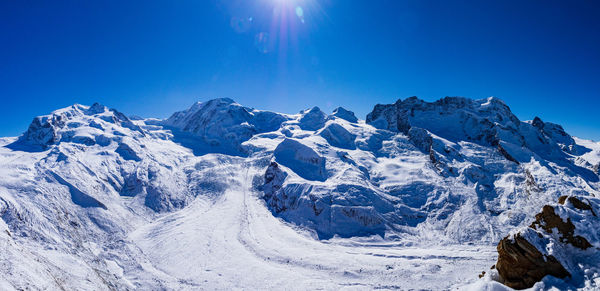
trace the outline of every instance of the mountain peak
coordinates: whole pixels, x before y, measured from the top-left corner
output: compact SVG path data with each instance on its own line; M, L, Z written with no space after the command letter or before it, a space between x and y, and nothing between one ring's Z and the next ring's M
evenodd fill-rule
M302 116L299 121L300 128L306 130L315 131L323 127L328 118L328 115L322 111L319 107L316 106L309 109L302 111L301 114Z
M341 107L337 107L333 112L333 116L343 119L349 122L354 123L358 122L358 117L357 119L354 113L354 112L344 109L346 108Z

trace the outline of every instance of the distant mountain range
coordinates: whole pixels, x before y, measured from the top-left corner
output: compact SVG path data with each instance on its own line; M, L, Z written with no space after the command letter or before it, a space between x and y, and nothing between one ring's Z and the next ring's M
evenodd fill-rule
M499 281L514 288L537 287L599 289L600 210L600 144L570 136L560 125L536 119L521 122L504 102L494 97L478 100L450 96L431 103L413 97L392 104L376 105L365 121L357 119L354 113L339 106L331 115L315 107L292 115L247 108L226 97L198 103L165 119L131 117L99 104L71 106L34 119L22 136L0 138L0 289L254 289L336 289L342 286L431 289L494 287ZM417 247L434 253L449 249L445 256L394 257L394 252ZM419 283L413 287L393 267L414 266L412 281ZM479 262L465 253L477 246L487 255ZM485 265L487 274L478 280L476 271L460 265L471 265L475 269ZM499 256L498 268L488 270ZM498 254L488 251L498 245ZM419 279L418 274L434 274Z

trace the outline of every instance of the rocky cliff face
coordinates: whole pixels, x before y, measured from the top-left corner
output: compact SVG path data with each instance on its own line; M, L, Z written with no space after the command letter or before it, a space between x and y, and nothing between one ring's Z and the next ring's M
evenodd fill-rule
M377 105L367 117L367 123L377 128L385 129L408 134L410 129L414 127L423 128L440 137L456 142L462 141L475 143L487 146L496 146L501 145L506 152L516 160L520 162L528 162L532 156L539 156L543 158L555 160L564 159L564 152L572 154L579 150L574 141L559 125L544 122L537 118L530 122L522 122L513 114L508 106L500 100L492 97L480 100L474 100L458 97L449 97L433 102L426 102L414 97L388 105Z
M111 130L111 127L120 127L137 132L137 134L143 134L142 130L137 126L123 114L113 109L109 109L97 103L90 107L77 104L67 108L56 111L49 115L41 116L34 118L28 129L14 146L30 146L41 149L46 149L50 146L58 143L62 141L67 142L73 142L88 145L93 145L97 142L105 142L101 136L97 141L98 136L105 130L101 123L110 124L106 129Z

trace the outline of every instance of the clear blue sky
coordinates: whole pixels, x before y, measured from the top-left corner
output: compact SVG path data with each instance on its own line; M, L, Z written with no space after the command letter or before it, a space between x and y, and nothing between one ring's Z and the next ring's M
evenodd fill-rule
M591 0L559 1L438 1L278 0L110 1L53 0L49 1L0 1L0 136L15 136L24 131L33 117L74 103L91 104L97 101L126 113L150 117L168 117L172 112L189 107L193 102L228 96L246 106L289 113L316 105L328 112L340 104L364 118L376 103L387 103L414 95L430 101L446 96L463 96L474 98L496 96L505 100L522 121L539 115L543 120L561 123L571 134L600 141L600 2Z

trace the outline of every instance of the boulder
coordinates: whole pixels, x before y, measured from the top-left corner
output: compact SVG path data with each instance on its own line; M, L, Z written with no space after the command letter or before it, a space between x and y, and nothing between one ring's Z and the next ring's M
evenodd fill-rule
M516 289L523 289L531 287L548 275L563 279L584 273L589 268L594 267L598 262L592 258L598 257L598 247L600 239L597 232L600 222L596 214L599 204L599 199L590 196L586 197L577 197L573 195L560 196L557 206L545 205L535 217L535 221L528 227L522 229L502 239L497 247L498 255L498 260L495 266L503 284Z
M495 266L503 280L505 285L515 289L522 289L529 288L546 276L551 275L558 278L564 278L571 275L569 273L555 257L544 255L539 251L530 243L519 234L512 238L506 237L501 240L497 247L498 255L498 260Z

